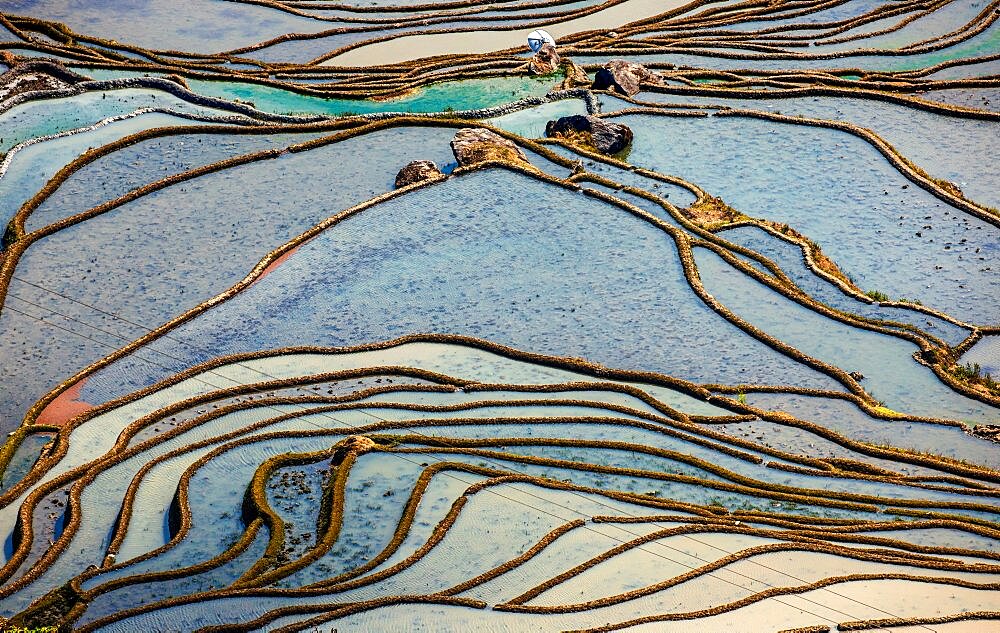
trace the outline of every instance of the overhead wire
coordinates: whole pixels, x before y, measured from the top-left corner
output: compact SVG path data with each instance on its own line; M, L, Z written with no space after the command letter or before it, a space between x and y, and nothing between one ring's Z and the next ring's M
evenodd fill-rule
M150 328L130 320L122 316L78 300L38 284L15 277L18 281L60 297L148 332L154 332ZM64 319L81 324L122 340L132 340L121 335L99 328L74 317L63 314L51 308L27 300L16 295L11 295L16 299L52 313ZM590 503L603 506L630 518L642 518L624 511L620 508L571 490L564 492L586 500ZM8 306L11 310L33 319L44 322L57 328L115 349L119 348L104 342L82 335L70 329L57 326L51 322ZM819 588L831 594L898 619L899 616L881 608L838 593L827 588ZM540 500L559 508L573 512L584 517L590 516L572 508L524 490L518 490L523 494ZM760 567L806 584L813 583L784 571L769 566L752 559L745 560ZM326 418L348 428L359 428L353 425L326 412L311 412L304 409L302 416L317 416ZM679 536L728 555L733 555L736 553L685 534ZM251 365L240 362L234 362L230 364L252 371L272 380L282 379ZM491 493L515 503L519 503L534 510L565 520L567 519L521 501L507 497L487 488ZM656 540L655 544L706 563L711 563L712 561L665 544ZM206 353L210 352L191 343L175 337L164 334L160 338L172 340L192 349ZM697 568L663 556L638 545L636 548L692 570ZM858 617L798 595L798 598L832 611L854 618ZM759 579L731 570L725 571L743 577L752 582L759 583L771 588L777 587ZM359 409L358 411L375 419L390 424L397 422L377 415L365 409ZM174 373L178 370L137 355L134 357ZM203 372L218 376L239 386L241 383L211 368ZM628 543L586 525L582 527L623 544ZM183 363L188 361L159 350L152 350L161 355ZM445 461L426 451L415 451L441 464ZM201 378L195 379L217 390L228 388L207 381ZM438 442L442 441L441 437L429 436L416 430L413 434ZM489 460L482 461L502 470L509 471L509 467ZM616 525L617 530L638 538L644 536ZM303 417L302 421L324 431L334 430L318 425ZM748 588L706 572L707 575L744 589ZM444 475L468 485L474 484L449 473L443 473ZM407 459L398 453L387 453L415 465L419 465L415 461ZM287 413L271 405L261 405L283 414ZM804 609L802 610L817 617L822 617ZM305 393L311 393L301 387L297 387ZM785 605L799 609L793 605ZM935 630L922 626L928 630Z

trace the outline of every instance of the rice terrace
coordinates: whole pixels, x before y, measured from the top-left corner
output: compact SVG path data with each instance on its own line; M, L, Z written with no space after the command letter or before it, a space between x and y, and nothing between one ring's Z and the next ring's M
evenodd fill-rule
M0 632L521 631L976 633L1000 629L1000 0L0 0Z

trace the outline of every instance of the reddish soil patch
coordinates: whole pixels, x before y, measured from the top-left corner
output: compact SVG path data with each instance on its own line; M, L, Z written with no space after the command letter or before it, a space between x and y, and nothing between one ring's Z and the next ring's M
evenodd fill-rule
M295 253L299 250L300 246L296 246L288 251L281 255L267 266L256 279L254 279L251 285L257 283L290 258Z
M61 426L76 416L92 409L94 405L80 399L81 393L87 379L83 378L59 395L43 409L36 420L36 424L53 425Z

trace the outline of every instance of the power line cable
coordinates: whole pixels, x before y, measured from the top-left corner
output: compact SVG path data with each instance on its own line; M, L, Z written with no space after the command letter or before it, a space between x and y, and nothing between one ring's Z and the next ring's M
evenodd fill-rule
M36 287L84 306L89 307L119 320L136 326L147 331L153 331L140 324L132 322L125 318L113 313L105 311L57 292L36 284L29 284ZM641 517L624 512L619 508L588 497L575 491L563 491L592 503L606 507L631 518L639 518ZM27 302L38 307L49 311L65 319L81 323L98 331L101 331L120 339L127 340L127 338L117 334L103 330L74 318L38 304ZM881 612L894 617L899 617L892 613L876 607L837 593L831 590L823 588L831 594ZM808 581L797 577L784 571L776 569L758 562L751 559L746 560L761 567L804 583L812 584ZM314 412L302 411L306 415L319 415L344 426L351 428L359 428L355 425L352 425L344 421L324 412ZM526 491L520 491L523 493L561 508L574 512L583 516L588 516L572 508L558 504L550 500L531 493ZM686 538L702 545L722 552L728 555L733 555L734 553L717 546L710 544L690 536L681 534L680 536ZM259 369L243 363L235 362L231 364L250 370L272 379L277 380L281 379ZM370 416L378 420L392 425L395 421L387 419L363 409L358 409L359 412ZM668 548L706 563L713 562L708 560L660 543L655 543ZM166 337L199 351L206 353L212 353L209 351L195 346L175 337ZM730 572L744 577L753 582L757 582L772 587L769 583L729 570ZM414 434L431 440L440 441L442 438L427 435L416 431ZM211 373L238 384L235 380L221 374L213 370L208 370L204 373ZM157 353L181 362L187 362L185 360L157 350ZM487 460L482 460L502 470L507 470L509 469L501 464ZM176 371L170 368L141 357L136 357L170 371ZM423 451L418 451L419 453L439 462L445 461ZM615 526L622 531L628 534L638 537L643 535L634 533L619 526ZM323 430L331 430L324 427L314 424L308 420L304 419L302 421ZM216 389L221 389L223 388L203 380L200 381ZM825 608L830 608L823 604L803 598L801 598ZM280 413L285 413L273 406L265 405L266 408L270 408ZM670 561L692 569L696 569L676 561ZM538 511L542 511L527 504L523 504ZM458 478L458 480L470 485L472 484ZM857 617L846 613L840 612L851 617ZM299 388L305 393L310 393L304 389ZM23 298L15 297L22 301L26 301ZM65 330L71 333L76 333L71 330ZM38 318L30 315L26 315L32 318ZM594 530L597 533L602 534L604 533ZM646 552L644 548L639 548ZM508 498L508 500L517 501Z
M141 324L136 323L119 315L75 299L40 285L15 277L18 281L63 298L149 332L154 331ZM133 340L119 334L102 329L78 319L61 313L53 309L24 299L15 295L11 295L16 299L52 313L72 322L76 322L95 330L126 341ZM94 339L8 306L13 311L28 317L48 324L67 332L115 349L119 348L105 342ZM592 503L603 506L631 518L642 518L623 511L618 507L593 499L575 491L563 491ZM893 617L900 617L892 613L825 588L820 588L831 594ZM301 413L307 416L321 416L348 428L359 428L325 412L310 412L306 410ZM589 518L586 514L530 492L522 490L520 492L555 506ZM745 559L746 561L806 584L813 583L751 559ZM487 488L497 496L566 521L566 519L521 501L507 497ZM690 536L682 534L677 535L710 548L715 549L728 555L735 553ZM239 362L233 362L232 364L252 371L273 380L282 380L255 367ZM707 563L714 562L657 541L655 544ZM206 353L212 352L172 336L161 335L161 338L172 340L192 349ZM853 618L858 617L801 596L796 597L819 606ZM652 552L641 546L636 548L692 570L696 568ZM772 588L777 588L766 582L732 570L726 571ZM358 409L359 412L389 424L396 422L382 417L363 409ZM135 354L138 359L175 373L176 370ZM213 374L239 385L236 380L210 369L203 372ZM628 543L585 525L586 529L622 543ZM182 363L190 362L158 350L152 350L159 354ZM416 451L420 454L440 463L446 461L424 451ZM744 589L748 588L706 572L707 575ZM417 432L413 434L439 442L442 438ZM641 533L635 533L616 525L616 529L636 537L643 537ZM225 388L196 377L198 381L215 389ZM487 460L482 460L502 470L509 470L509 467ZM303 418L302 421L322 430L331 430ZM449 473L442 473L467 485L473 484ZM391 454L415 465L420 465L396 453ZM283 414L287 413L271 405L262 405ZM803 608L802 610L818 617L822 617ZM793 608L799 608L776 599L774 599ZM308 394L308 390L297 388ZM925 626L929 630L935 630Z

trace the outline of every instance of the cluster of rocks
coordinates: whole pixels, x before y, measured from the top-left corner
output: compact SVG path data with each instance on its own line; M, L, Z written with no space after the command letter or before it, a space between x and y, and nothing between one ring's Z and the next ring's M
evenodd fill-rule
M485 128L461 128L455 135L450 144L452 151L459 166L468 167L488 162L495 161L518 165L530 170L535 170L522 150L513 142ZM397 174L394 187L399 188L420 182L436 180L445 176L432 160L415 160L403 167Z
M527 68L528 73L535 76L542 76L551 75L560 70L565 78L557 88L561 90L566 90L576 87L590 87L591 81L585 70L571 59L561 57L554 46L550 44L544 44L528 63Z
M574 115L547 122L546 136L560 138L578 145L583 145L607 155L620 154L631 145L633 134L628 126L608 121L594 116ZM468 167L494 161L517 165L532 171L537 171L517 144L485 128L461 128L455 135L450 143L453 154L459 166ZM400 188L419 183L441 179L445 176L435 163L429 160L414 160L399 170L395 178L395 187Z
M562 70L565 78L557 88L561 90L584 87L596 90L607 90L627 96L633 96L641 90L642 85L661 85L663 80L659 74L646 68L641 64L618 59L610 61L596 73L595 79L591 81L585 70L569 58L561 58L553 45L545 44L528 63L529 72L536 75L551 74L558 68ZM607 155L621 154L632 144L633 133L626 125L610 122L594 116L575 115L548 122L546 129L546 137L561 139Z
M610 61L596 73L595 79L591 81L585 70L569 58L562 58L556 48L550 44L544 44L526 65L528 73L535 76L544 76L553 74L561 69L565 78L558 88L564 90L576 87L590 87L595 90L612 90L628 96L633 96L639 92L642 84L661 84L663 79L657 73L646 68L641 64L619 59Z
M584 69L570 59L561 57L554 46L545 43L526 65L529 74L541 76L552 74L561 69L565 77L558 90L588 87L597 90L611 90L629 96L639 93L642 84L659 84L663 81L659 75L639 64L621 60L612 60L600 69L592 83ZM610 121L591 115L571 115L547 122L545 131L546 137L555 138L607 155L618 155L628 150L635 135L627 125ZM463 128L458 131L451 142L451 147L459 166L470 166L490 161L497 161L516 164L533 169L524 153L515 143L484 128ZM440 179L445 176L433 161L416 160L403 167L396 176L395 187L399 188L422 182Z

